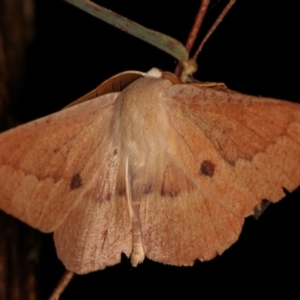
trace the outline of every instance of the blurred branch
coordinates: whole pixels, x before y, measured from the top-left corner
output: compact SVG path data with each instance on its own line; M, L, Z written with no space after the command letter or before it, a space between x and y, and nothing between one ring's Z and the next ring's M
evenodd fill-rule
M18 97L19 89L22 78L22 74L25 49L28 44L33 38L33 20L34 8L32 0L0 0L0 130L8 128L8 107L10 103Z
M16 123L10 113L10 108L19 95L21 87L23 67L26 47L33 38L34 32L33 23L34 5L32 0L0 0L0 129L7 129L11 123ZM35 241L34 231L10 216L0 211L0 300L33 300L37 299L36 292L36 277L35 262L38 255L37 245Z

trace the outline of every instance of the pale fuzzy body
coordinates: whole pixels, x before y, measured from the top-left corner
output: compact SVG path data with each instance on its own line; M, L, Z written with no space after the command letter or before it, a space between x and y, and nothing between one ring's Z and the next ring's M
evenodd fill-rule
M152 74L131 83L121 92L108 94L79 104L59 112L13 129L0 135L0 208L34 227L46 232L53 232L58 255L68 269L77 273L87 273L119 262L122 252L131 257L133 266L142 262L145 256L156 261L176 265L192 265L196 259L208 260L227 249L239 236L245 217L252 214L264 198L274 203L284 196L283 187L292 192L300 183L300 106L289 102L243 95L218 86L209 88L198 85L176 84Z

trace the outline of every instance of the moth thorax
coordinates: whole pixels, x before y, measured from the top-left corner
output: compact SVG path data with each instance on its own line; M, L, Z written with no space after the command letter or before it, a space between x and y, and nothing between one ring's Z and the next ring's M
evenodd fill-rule
M149 77L146 77L136 81L124 90L122 97L120 100L120 118L121 120L120 129L122 133L122 139L131 147L136 148L137 151L156 148L165 143L167 133L165 123L167 118L164 108L164 91L171 83L167 80Z

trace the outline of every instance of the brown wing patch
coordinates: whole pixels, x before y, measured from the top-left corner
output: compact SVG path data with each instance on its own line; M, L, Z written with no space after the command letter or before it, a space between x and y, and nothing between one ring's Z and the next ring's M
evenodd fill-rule
M300 123L300 112L299 105L284 101L243 95L232 91L229 93L208 88L201 88L185 85L183 87L173 86L168 89L166 97L170 97L170 115L178 115L179 123L183 125L179 127L175 118L173 124L174 128L178 128L183 140L188 144L189 150L194 149L193 154L199 151L193 146L198 145L198 149L206 149L210 153L215 153L223 163L227 164L233 176L232 180L248 189L258 200L257 206L263 198L275 202L284 197L283 186L290 191L296 188L300 182L300 170L298 166L300 162L299 133ZM209 146L200 145L198 135L206 138ZM214 171L214 177L218 174L219 164ZM199 161L210 160L209 155ZM228 185L229 178L224 177L224 181Z
M32 226L46 232L54 231L63 221L71 210L81 199L80 195L83 191L90 177L94 172L96 163L92 161L97 155L98 147L110 147L108 143L104 142L110 132L109 128L112 116L113 109L117 94L111 94L98 99L92 100L18 127L0 135L0 208ZM107 153L113 153L114 148L107 149Z
M176 178L176 174L174 169L170 170L170 166L168 164L163 175L162 183L161 187L160 194L162 197L172 197L170 198L177 197L180 193L180 191L179 178Z
M81 177L79 173L77 173L74 175L73 176L70 183L70 189L72 190L80 188L82 185L82 181Z
M200 169L200 173L204 175L209 177L213 177L216 165L212 163L212 162L208 160L204 160L201 164Z
M129 257L132 250L132 245L131 222L126 198L115 194L111 194L111 201L105 201L99 202L96 200L101 192L97 187L91 187L92 189L88 190L77 207L72 211L61 226L55 231L54 238L58 257L62 260L67 269L79 274L83 274L102 269L120 262L122 253L124 253Z
M233 92L229 94L223 92L186 86L171 86L165 93L165 106L170 124L169 137L167 149L174 154L168 157L168 165L178 166L167 169L162 177L162 187L159 194L153 193L145 196L141 202L141 223L145 252L148 257L161 262L179 265L191 265L195 259L207 260L224 251L238 238L245 217L253 213L263 199L278 200L283 197L282 185L287 185L291 188L300 183L299 169L293 167L292 160L300 164L300 151L286 134L292 135L296 129L291 123L300 121L299 106L284 102L241 95ZM284 158L283 152L288 152L288 144L291 151L289 158ZM191 189L184 187L183 182L190 182ZM175 198L172 190L178 191ZM283 165L278 164L281 157Z
M153 186L150 182L148 185L147 183L144 187L143 194L145 195L150 193L153 192Z

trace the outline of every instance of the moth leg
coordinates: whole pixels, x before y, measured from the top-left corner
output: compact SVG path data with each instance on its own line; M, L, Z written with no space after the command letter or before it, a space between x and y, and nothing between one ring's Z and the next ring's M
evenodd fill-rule
M141 225L139 217L140 203L140 199L139 197L135 197L134 201L132 198L131 187L132 187L130 183L129 184L128 163L128 159L127 157L125 168L126 193L132 225L132 244L131 263L133 267L136 267L138 264L143 262L145 257L145 253L143 247L141 231Z
M190 82L190 84L195 85L199 87L218 87L223 88L227 90L227 85L226 87L225 83L221 82L207 82L199 81L193 78L193 81Z
M200 82L196 84L201 87L220 87L227 88L227 87L224 83L220 82Z

